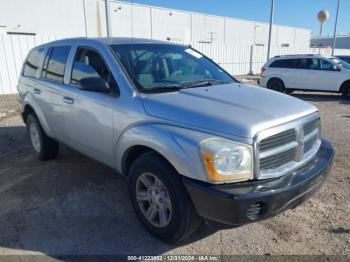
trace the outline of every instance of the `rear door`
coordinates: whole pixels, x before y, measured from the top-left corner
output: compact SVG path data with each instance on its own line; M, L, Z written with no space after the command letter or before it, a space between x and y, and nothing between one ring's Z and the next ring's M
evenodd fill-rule
M292 82L295 89L308 89L308 78L310 71L310 59L306 58L299 58L297 59L292 59L294 60L293 65L293 79L290 81Z
M71 94L64 83L64 79L66 64L71 48L68 44L61 46L54 46L49 48L45 57L40 79L38 79L39 84L34 91L41 99L41 108L53 136L64 142L65 127L66 127L64 119L69 110L70 103L65 100L66 98L71 96Z
M284 83L286 88L293 89L301 89L305 88L307 80L307 71L301 65L301 59L291 58L284 59L279 59L275 61L268 67L270 67L269 78L277 77L282 79Z

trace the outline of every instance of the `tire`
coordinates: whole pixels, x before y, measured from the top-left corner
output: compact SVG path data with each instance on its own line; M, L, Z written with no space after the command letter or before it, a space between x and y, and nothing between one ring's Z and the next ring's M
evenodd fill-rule
M277 78L273 78L268 81L267 88L278 92L284 93L285 91L285 87L283 81Z
M129 174L129 189L130 197L138 218L149 232L153 235L165 242L172 243L183 241L195 232L201 224L201 219L197 214L191 201L186 191L179 175L169 163L161 157L154 153L147 153L140 156L132 165Z
M343 98L350 99L350 82L347 82L347 84L346 82L342 88L342 94Z
M35 153L36 157L40 160L47 160L52 159L56 157L59 151L59 143L53 139L47 136L36 117L32 114L30 114L27 118L26 123L27 129L27 133L32 145L32 147Z

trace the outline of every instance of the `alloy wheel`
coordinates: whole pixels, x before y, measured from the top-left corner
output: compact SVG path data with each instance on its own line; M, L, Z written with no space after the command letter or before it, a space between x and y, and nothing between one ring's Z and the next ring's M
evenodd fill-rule
M136 184L136 194L137 202L144 216L148 222L157 227L161 228L165 227L170 223L172 214L172 207L170 198L167 190L162 182L158 177L151 173L142 173L138 178Z

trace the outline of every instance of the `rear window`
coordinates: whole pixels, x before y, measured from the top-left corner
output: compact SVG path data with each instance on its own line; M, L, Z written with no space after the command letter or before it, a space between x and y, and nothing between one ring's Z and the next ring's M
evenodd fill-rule
M299 63L298 59L278 59L271 63L272 64L268 67L277 68L299 68Z
M35 77L38 70L41 57L43 50L42 48L38 49L35 49L30 52L24 64L23 69L23 76L34 77Z
M42 73L42 77L51 80L59 82L63 82L64 78L64 73L66 64L70 50L70 46L57 46L59 47L54 47L50 48L44 62L44 65Z

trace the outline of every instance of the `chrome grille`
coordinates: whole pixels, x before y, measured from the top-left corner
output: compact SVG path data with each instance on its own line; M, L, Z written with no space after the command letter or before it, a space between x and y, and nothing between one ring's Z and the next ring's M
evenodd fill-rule
M273 135L261 141L259 146L260 152L266 151L273 148L284 145L291 142L296 140L296 133L294 129L291 129L275 135Z
M313 137L304 143L304 153L306 153L311 150L313 146L316 142L317 138L318 137L314 136Z
M319 126L320 123L319 119L316 119L314 120L304 124L303 126L304 134L305 135L309 134L310 133L318 126Z
M258 134L255 140L255 159L256 173L257 177L261 179L280 176L289 172L301 166L313 157L317 152L321 143L320 132L320 122L318 113L313 115L270 129L264 131Z
M290 162L295 160L297 150L295 149L297 148L293 148L286 151L268 157L262 158L260 160L260 166L261 170L265 170L272 169L276 168L282 165Z

